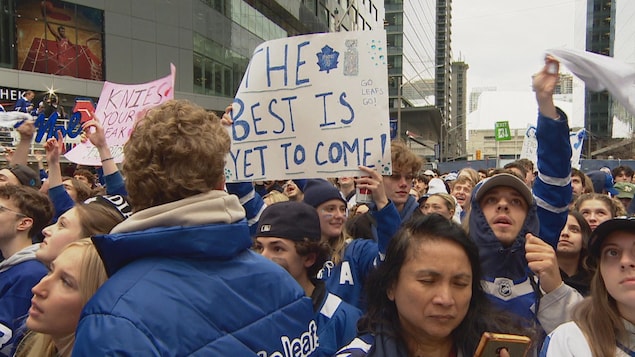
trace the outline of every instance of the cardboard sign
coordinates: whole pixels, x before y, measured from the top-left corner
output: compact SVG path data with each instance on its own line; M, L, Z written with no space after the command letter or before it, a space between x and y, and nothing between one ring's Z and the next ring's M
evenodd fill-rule
M141 117L148 110L174 98L175 66L171 64L171 73L167 76L151 82L140 84L126 85L109 82L105 82L95 112L95 117L99 119L104 129L107 142L116 163L123 161L123 146L127 141L137 119ZM69 161L79 164L95 166L100 166L101 162L97 149L88 141L78 145L68 152L65 156Z
M374 31L329 33L294 37L265 42L255 50L233 104L232 117L234 123L228 130L233 142L225 170L226 181L230 182L269 179L337 177L360 175L359 165L369 166L385 174L391 174L386 51L386 31Z
M520 158L526 158L531 160L532 162L537 163L537 149L536 126L529 126L525 133L521 154L520 153ZM572 168L580 169L580 160L582 152L583 144L586 134L585 128L569 133L572 152L571 161Z

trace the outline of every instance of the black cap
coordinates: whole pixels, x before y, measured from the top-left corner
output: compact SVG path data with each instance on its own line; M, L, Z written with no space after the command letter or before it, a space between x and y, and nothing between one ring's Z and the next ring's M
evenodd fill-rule
M635 232L635 217L616 217L600 224L592 233L589 243L589 255L599 260L601 246L604 240L611 234L616 231L620 231Z
M274 237L298 241L303 241L306 237L312 241L319 241L321 237L320 221L316 209L305 203L292 201L274 203L267 207L260 216L256 237Z
M15 175L18 180L22 185L37 188L41 187L41 181L38 173L32 169L28 166L19 164L15 164L8 167L8 170Z

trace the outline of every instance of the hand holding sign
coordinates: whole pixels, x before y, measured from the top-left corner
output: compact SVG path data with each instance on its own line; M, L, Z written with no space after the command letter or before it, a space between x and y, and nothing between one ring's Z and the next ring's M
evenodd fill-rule
M107 145L105 136L103 128L97 117L94 119L86 122L82 124L82 128L85 136L93 145L99 149Z
M225 108L225 112L223 114L221 118L221 124L225 126L229 126L233 124L233 121L231 117L231 114L233 107L230 105Z
M108 156L113 162L121 162L123 158L123 146L127 141L136 122L146 111L174 98L174 92L175 66L171 65L171 73L167 76L154 81L140 84L124 85L105 81L96 110L93 114L90 109L90 103L78 103L78 105L86 106L86 117L82 116L82 121L88 119L84 124L97 118L101 125L100 127L93 125L84 126L86 135L90 141L98 138L93 133L105 137L105 144L112 152L112 156ZM70 161L80 164L97 166L102 165L100 161L105 159L103 150L99 150L90 143L85 142L72 149L65 157ZM101 130L103 131L99 133L91 132Z

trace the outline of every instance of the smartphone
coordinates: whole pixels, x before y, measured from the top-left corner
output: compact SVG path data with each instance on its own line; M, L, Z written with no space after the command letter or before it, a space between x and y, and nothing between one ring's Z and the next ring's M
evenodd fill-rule
M507 349L510 357L525 357L529 349L532 340L526 336L519 335L484 332L481 338L475 354L476 357L497 357L503 348Z

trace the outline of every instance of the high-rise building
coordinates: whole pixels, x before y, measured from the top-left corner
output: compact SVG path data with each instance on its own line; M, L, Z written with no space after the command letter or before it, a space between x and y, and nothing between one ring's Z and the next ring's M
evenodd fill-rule
M592 52L612 56L613 39L615 28L614 20L615 18L615 0L587 0L586 50ZM598 92L592 92L587 90L585 94L585 125L596 138L605 139L611 137L612 125L610 114L610 103L608 91Z
M436 85L436 106L441 111L442 120L447 124L452 122L453 110L451 94L452 94L451 86L452 82L451 51L451 0L436 0L436 36L435 59ZM442 156L447 158L447 155Z
M16 101L27 89L36 92L35 104L55 101L70 113L77 97L98 99L105 81L126 84L147 82L168 75L171 62L176 68L174 98L188 99L210 110L222 111L233 100L254 49L264 41L302 34L335 31L381 29L384 24L383 0L134 0L0 0L0 94L0 103L10 110ZM67 136L64 141L68 144L79 141L79 137L72 139ZM57 122L65 123L67 118Z
M391 108L391 118L401 118L401 137L407 130L419 133L418 140L426 143L425 148L421 148L421 154L431 159L445 157L444 151L440 149L443 141L442 132L442 121L451 117L451 67L451 49L450 45L451 11L451 0L385 0L386 24L388 43L389 102ZM428 84L434 82L432 89ZM436 156L433 149L436 144Z
M465 158L467 154L466 150L467 116L467 72L469 65L462 61L460 62L452 62L452 78L451 85L452 111L453 115L447 129L446 147L447 159L452 160L452 159Z
M635 24L632 20L635 15L635 2L631 1L596 0L587 0L585 5L575 7L578 15L585 14L584 21L576 21L576 47L597 53L613 57L624 62L635 65L635 48L632 44L635 33ZM612 156L623 158L631 158L633 149L633 141L632 134L635 123L634 114L630 113L606 91L600 92L592 92L585 89L583 104L576 104L576 110L584 113L584 125L588 132L587 140L585 140L583 153L589 158ZM574 86L573 95L574 103L581 103L580 91ZM630 141L615 142L615 138L624 138L628 137Z
M558 81L554 90L554 94L572 94L573 90L573 76L570 74L564 73L559 75L559 77Z
M497 87L477 87L472 89L471 93L470 91L469 106L469 113L471 113L476 110L478 109L478 104L479 98L483 92L490 91L496 91Z

